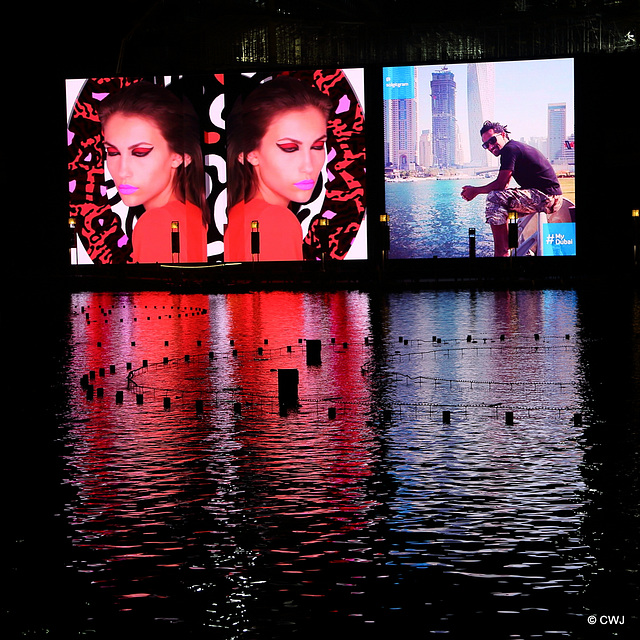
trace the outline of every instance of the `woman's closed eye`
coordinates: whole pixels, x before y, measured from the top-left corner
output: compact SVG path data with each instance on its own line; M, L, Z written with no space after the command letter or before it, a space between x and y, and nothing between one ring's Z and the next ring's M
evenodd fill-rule
M286 153L292 153L300 150L301 145L299 143L291 142L283 142L281 143L276 143L279 149ZM318 151L325 151L325 143L324 139L316 142L311 145L311 150Z
M153 147L139 147L132 150L132 155L136 157L145 157L150 154L153 149Z
M153 147L136 147L131 149L131 155L135 157L142 158L147 156L153 149ZM120 155L120 151L116 147L106 145L106 153L108 157L114 157Z
M294 143L278 143L277 145L283 152L287 153L291 153L299 150L299 145L298 145Z

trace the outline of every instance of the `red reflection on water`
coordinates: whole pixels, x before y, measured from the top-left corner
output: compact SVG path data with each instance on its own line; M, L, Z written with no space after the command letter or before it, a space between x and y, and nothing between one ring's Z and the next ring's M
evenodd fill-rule
M272 293L207 296L150 292L129 294L83 294L76 297L71 377L79 380L86 371L107 370L96 383L104 386L104 397L88 400L79 385L73 387L73 423L69 436L73 449L69 456L70 482L78 489L78 498L72 508L72 521L78 533L77 545L99 550L106 562L152 562L159 567L180 566L183 550L206 530L226 526L215 519L227 517L229 508L255 510L258 518L293 516L303 528L314 522L322 536L364 526L374 503L364 485L376 460L372 429L367 422L370 398L365 377L360 373L369 355L364 343L369 324L367 300L345 294L323 295ZM300 407L282 416L277 403L277 368L298 368ZM177 541L172 529L184 531L186 515L203 508L212 515L185 539L184 532ZM306 339L322 340L322 365L308 366L304 348ZM219 483L232 480L252 489L250 497L221 495ZM198 416L190 403L195 396L206 399L205 412ZM131 363L135 385L127 392L127 363ZM126 392L122 404L113 400L118 390ZM161 399L183 400L167 409ZM236 400L244 404L241 413L233 412ZM144 395L138 406L132 390ZM329 408L337 410L329 419Z
M349 303L347 294L319 295L273 292L229 297L229 336L238 352L238 358L234 360L233 379L247 403L256 399L251 396L270 396L274 402L262 406L263 415L237 416L236 423L243 453L239 458L240 466L252 488L254 498L260 498L263 509L275 509L298 518L334 516L334 526L341 528L359 527L358 518L364 518L371 503L363 486L364 479L370 476L374 459L372 430L367 424L370 396L362 370L369 353L363 343L369 327L368 306ZM298 369L300 406L282 417L276 400L278 368ZM321 340L321 364L307 364L306 340ZM329 409L335 409L335 418L329 418Z

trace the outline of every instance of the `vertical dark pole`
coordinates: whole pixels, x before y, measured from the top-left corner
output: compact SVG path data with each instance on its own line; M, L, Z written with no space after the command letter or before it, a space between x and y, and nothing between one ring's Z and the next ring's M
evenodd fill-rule
M179 221L171 221L171 236L172 258L172 263L180 263L180 242Z
M259 222L255 219L251 224L251 245L252 261L259 261L260 247L260 241Z

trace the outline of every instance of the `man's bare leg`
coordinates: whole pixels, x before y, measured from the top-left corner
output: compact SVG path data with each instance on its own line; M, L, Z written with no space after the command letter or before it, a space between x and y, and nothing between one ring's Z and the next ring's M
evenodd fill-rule
M506 223L499 225L490 225L493 234L494 244L494 257L509 257L508 234L508 225Z

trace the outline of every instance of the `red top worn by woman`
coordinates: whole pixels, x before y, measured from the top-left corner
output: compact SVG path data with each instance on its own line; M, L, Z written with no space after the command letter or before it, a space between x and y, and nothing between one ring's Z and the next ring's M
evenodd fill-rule
M186 205L174 199L164 206L146 211L138 220L133 230L132 239L133 250L132 255L133 262L144 263L169 263L174 262L172 248L172 222L178 222L180 244L179 263L186 263L207 262L207 228L202 221L202 212L198 207L187 201Z
M252 261L251 242L252 222L257 220L260 237L259 261L285 261L302 260L302 245L303 241L301 225L292 211L283 206L270 204L258 197L247 203L241 202L232 207L228 216L228 223L224 236L224 258L226 262L245 262Z

